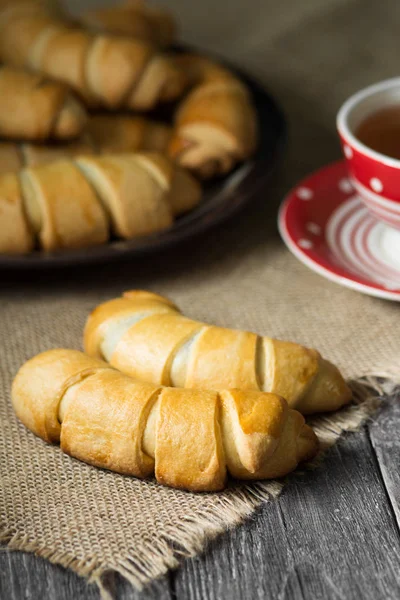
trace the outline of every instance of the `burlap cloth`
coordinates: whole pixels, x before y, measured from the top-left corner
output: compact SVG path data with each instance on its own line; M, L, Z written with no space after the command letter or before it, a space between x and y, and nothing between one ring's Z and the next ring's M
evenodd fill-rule
M80 347L82 326L92 306L129 288L148 288L172 297L190 316L222 325L252 330L314 346L341 367L348 378L382 375L392 384L400 379L400 323L398 305L361 295L325 281L297 262L285 249L276 232L276 208L283 193L301 176L340 154L334 131L334 114L345 97L361 86L398 73L399 3L331 0L286 1L278 5L274 2L232 2L228 4L203 1L197 12L182 0L179 4L187 37L201 45L223 52L263 79L277 94L287 111L291 128L290 152L279 173L249 210L228 224L180 248L144 260L48 274L28 273L1 277L0 353L1 363L0 414L0 536L13 548L30 550L100 582L103 571L114 568L139 587L177 564L181 557L200 551L207 539L238 522L264 499L279 492L280 482L229 488L225 493L196 495L164 488L151 481L144 482L93 468L74 460L36 438L17 422L11 407L9 393L12 377L25 359L50 347ZM368 404L363 403L339 414L317 420L316 428L325 446L334 442L343 430L356 428L368 412ZM366 387L358 388L360 400L369 395Z

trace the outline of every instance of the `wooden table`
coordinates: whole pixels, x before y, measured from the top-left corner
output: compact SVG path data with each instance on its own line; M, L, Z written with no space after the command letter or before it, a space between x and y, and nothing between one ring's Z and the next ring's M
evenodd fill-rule
M186 561L180 569L167 575L139 594L122 581L114 579L118 600L201 600L284 599L294 598L320 600L399 599L400 593L400 397L387 398L378 418L357 433L347 435L328 453L322 466L315 471L293 476L278 500L263 505L250 521L216 540L202 556ZM390 0L382 0L378 3L367 0L286 0L279 4L270 0L217 2L210 0L195 3L173 0L168 3L179 11L184 36L193 43L225 55L263 80L281 101L288 116L292 134L287 161L273 192L278 199L304 174L340 155L334 132L334 115L341 102L353 91L375 80L399 74L400 5ZM0 554L0 600L78 600L99 598L98 590L73 574L32 555L2 550ZM81 0L70 0L77 7Z

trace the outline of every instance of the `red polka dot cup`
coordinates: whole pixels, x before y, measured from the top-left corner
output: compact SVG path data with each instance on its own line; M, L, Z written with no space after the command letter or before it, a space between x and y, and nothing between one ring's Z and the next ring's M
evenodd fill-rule
M394 228L400 230L400 160L389 157L373 150L364 144L356 137L355 132L363 121L372 114L378 111L394 105L400 106L400 77L375 84L360 91L348 99L339 111L337 119L337 126L352 182L359 195L371 213L379 220L384 222Z

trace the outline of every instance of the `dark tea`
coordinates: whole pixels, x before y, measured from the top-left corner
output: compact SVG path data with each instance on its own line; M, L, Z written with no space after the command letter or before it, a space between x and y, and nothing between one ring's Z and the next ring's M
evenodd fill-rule
M373 113L364 120L355 131L356 137L364 144L373 150L390 157L400 159L400 105L395 105L377 111Z

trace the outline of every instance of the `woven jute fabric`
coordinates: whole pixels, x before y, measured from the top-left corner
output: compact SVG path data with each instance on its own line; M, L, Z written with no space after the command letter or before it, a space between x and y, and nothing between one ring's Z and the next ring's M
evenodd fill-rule
M138 588L177 564L183 557L200 551L206 540L248 516L260 502L280 493L282 481L230 487L221 494L193 494L164 488L151 481L141 481L84 465L41 441L16 421L10 402L10 383L19 366L32 355L52 347L81 348L82 329L87 315L96 304L131 288L144 288L168 295L191 317L224 326L247 329L315 347L341 367L347 378L359 381L355 387L357 403L345 411L312 420L324 448L335 442L343 431L356 429L372 409L378 375L393 385L400 380L400 323L396 304L368 297L330 283L308 270L287 252L276 231L276 211L283 194L302 176L340 154L334 131L334 114L347 95L373 81L398 74L397 3L339 0L285 1L285 10L276 11L276 2L229 2L229 23L224 22L224 11L215 13L213 0L203 1L196 14L191 3L174 2L181 12L184 32L194 43L220 51L257 75L277 94L287 113L291 132L287 158L274 178L247 211L229 223L179 248L140 260L54 272L30 272L1 275L0 340L1 379L0 398L0 537L13 548L30 550L100 582L102 574L110 568L120 572ZM362 18L367 4L372 14L368 20ZM374 384L374 389L359 382Z

